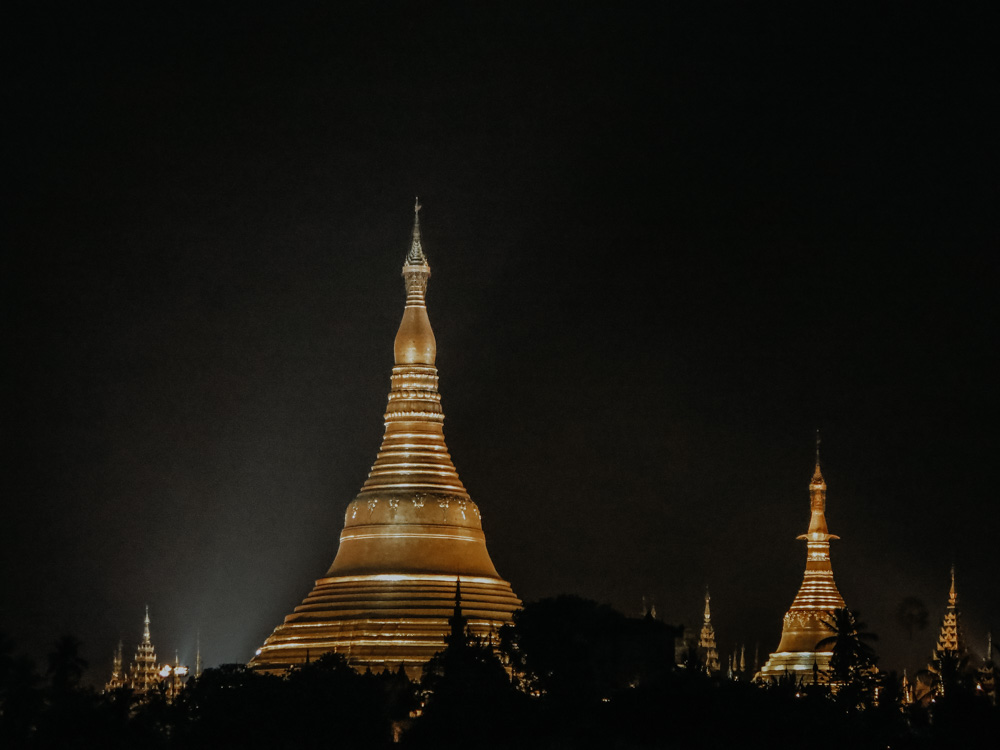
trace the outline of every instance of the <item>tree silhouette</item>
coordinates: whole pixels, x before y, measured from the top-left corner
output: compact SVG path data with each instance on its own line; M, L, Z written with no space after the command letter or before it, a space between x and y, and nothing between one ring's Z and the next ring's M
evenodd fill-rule
M608 606L574 596L561 596L530 603L514 615L514 625L501 628L501 649L507 657L525 692L546 696L555 701L602 701L617 691L660 682L674 669L674 640L679 634L677 629L651 617L629 618Z
M897 608L896 613L897 620L907 632L911 641L915 631L922 631L927 627L929 615L927 608L923 601L916 597L911 596L903 599Z
M79 686L82 676L88 665L80 653L81 642L75 637L71 635L64 635L56 643L53 649L48 655L48 668L47 675L50 679L53 690L57 693L64 693Z
M823 623L832 631L832 635L819 641L816 646L816 650L824 650L832 645L831 669L835 680L843 685L851 684L859 679L861 675L869 673L877 660L874 650L866 641L876 641L877 635L863 631L867 626L857 618L856 614L845 607L833 610L830 616Z

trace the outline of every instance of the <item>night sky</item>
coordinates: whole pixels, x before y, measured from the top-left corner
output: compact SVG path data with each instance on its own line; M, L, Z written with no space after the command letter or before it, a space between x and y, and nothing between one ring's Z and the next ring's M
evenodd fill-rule
M844 599L878 635L883 668L925 666L947 598L950 565L955 562L966 637L980 655L990 627L999 638L997 468L997 149L995 36L983 19L899 3L854 12L762 5L543 4L407 2L329 8L208 10L183 4L32 4L5 10L3 291L7 326L0 628L40 661L58 635L76 634L100 683L119 637L132 655L148 603L159 656L193 663L197 632L207 665L246 660L334 560L345 509L363 483L380 443L395 332L404 304L401 268L419 195L448 443L460 474L481 511L492 560L524 601L572 592L638 615L645 596L665 621L698 627L707 584L723 656L739 643L767 658L802 577L815 430L821 427L834 572ZM924 602L930 622L910 639L896 612L907 596Z

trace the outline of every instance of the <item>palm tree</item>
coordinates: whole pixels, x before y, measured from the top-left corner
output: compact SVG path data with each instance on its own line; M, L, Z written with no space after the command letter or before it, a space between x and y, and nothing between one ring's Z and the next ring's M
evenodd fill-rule
M81 642L72 635L65 635L57 641L52 652L48 656L49 664L48 673L52 686L57 693L63 693L74 688L78 685L87 666L87 662L80 655Z
M874 666L877 658L873 649L866 641L876 641L877 635L863 631L867 626L859 620L856 614L845 607L833 610L823 623L833 633L817 643L816 650L823 650L832 645L831 670L836 681L848 685L862 675L868 673Z

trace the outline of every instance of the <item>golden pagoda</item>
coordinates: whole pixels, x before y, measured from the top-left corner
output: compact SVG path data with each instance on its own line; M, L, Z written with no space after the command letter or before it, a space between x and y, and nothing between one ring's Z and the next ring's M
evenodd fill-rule
M784 617L782 635L777 649L770 657L758 675L759 679L774 679L790 674L805 683L827 681L825 673L829 672L832 646L827 650L817 650L816 646L822 640L833 634L827 623L835 609L846 607L834 580L829 553L829 541L840 538L829 533L825 517L826 493L827 486L821 472L819 457L819 439L817 438L816 465L809 487L811 516L807 533L798 537L807 541L807 561L803 582L789 610Z
M702 669L709 675L718 674L720 667L714 628L711 622L710 601L710 594L706 588L704 617L698 644L698 650Z
M949 656L956 658L963 656L966 650L960 624L960 614L958 608L958 598L955 580L955 569L952 565L951 572L951 582L948 603L942 622L938 640L932 655L933 662L939 662L942 657Z
M105 686L104 692L112 692L126 686L126 675L123 670L123 642L119 639L119 643L114 653L111 677Z
M508 583L499 577L487 550L478 506L471 500L453 464L443 434L444 417L438 391L435 339L424 302L430 268L421 244L418 201L416 205L412 241L402 269L406 292L405 308L394 344L395 365L392 372L382 445L363 488L347 508L339 548L332 565L301 604L273 631L250 662L252 668L278 673L326 652L340 653L358 670L405 669L412 678L418 676L424 664L445 645L455 599L456 582L460 582L463 612L471 634L485 637L509 622L521 604Z
M955 578L954 564L951 568L951 581L948 602L942 621L937 643L933 651L927 672L923 675L925 679L919 686L919 698L925 698L932 690L939 695L944 695L950 673L959 671L962 659L968 654L962 632Z
M151 642L149 610L147 605L145 613L143 636L135 654L127 685L139 696L144 696L154 690L159 682L159 668L157 664L155 650Z

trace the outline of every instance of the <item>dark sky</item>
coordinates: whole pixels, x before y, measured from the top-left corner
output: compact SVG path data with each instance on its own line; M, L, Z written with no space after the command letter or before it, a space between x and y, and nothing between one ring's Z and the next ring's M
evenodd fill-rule
M78 635L100 681L119 637L133 650L148 602L156 647L191 663L198 630L207 664L246 660L333 561L345 512L376 456L403 293L399 270L408 245L414 195L421 196L424 245L434 271L427 298L438 345L447 439L459 471L482 513L492 559L523 600L574 592L637 614L644 595L667 621L697 625L707 584L722 651L741 641L767 656L802 577L815 428L822 428L834 570L845 600L879 636L884 667L917 669L929 657L956 563L966 632L979 654L989 628L999 633L996 487L997 149L995 36L984 19L892 3L852 14L763 5L542 4L413 2L299 10L37 3L11 9L5 22L4 268L7 337L0 628L35 655L64 632ZM924 601L930 625L910 639L895 615L906 596Z

